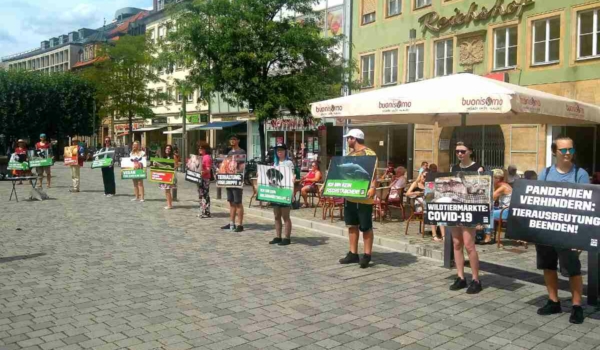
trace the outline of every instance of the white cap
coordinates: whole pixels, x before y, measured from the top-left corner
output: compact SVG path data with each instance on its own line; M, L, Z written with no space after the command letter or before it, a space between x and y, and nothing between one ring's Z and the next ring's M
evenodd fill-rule
M352 129L345 135L343 135L344 138L351 137L364 140L364 133L359 129Z

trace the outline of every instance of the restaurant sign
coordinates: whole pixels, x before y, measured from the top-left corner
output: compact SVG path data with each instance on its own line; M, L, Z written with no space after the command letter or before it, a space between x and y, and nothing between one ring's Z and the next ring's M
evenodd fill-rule
M115 133L120 133L124 132L129 131L129 125L127 124L116 124L114 125ZM144 123L132 123L133 128L134 132L136 130L144 127Z
M268 121L265 123L267 131L311 131L318 130L319 126L322 124L322 120L313 118L304 119L300 117L282 117L284 118L279 118Z
M432 11L419 18L421 25L433 32L440 32L450 27L465 25L473 22L485 21L489 19L494 19L500 16L509 16L513 15L521 17L526 8L532 6L536 0L514 0L504 6L504 0L496 0L495 4L489 9L483 6L478 10L478 5L474 2L471 4L467 13L463 13L459 8L454 9L455 14L450 17L440 16L437 12Z

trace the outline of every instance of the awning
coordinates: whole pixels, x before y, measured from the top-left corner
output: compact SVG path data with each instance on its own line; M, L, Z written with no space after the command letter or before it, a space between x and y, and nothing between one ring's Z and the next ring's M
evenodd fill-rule
M155 126L153 127L147 127L134 130L134 132L145 132L157 130L162 129L168 127L166 126Z
M195 130L202 129L204 128L202 127L206 125L192 125L193 126L186 127L186 132L192 131ZM183 130L183 128L179 128L174 130L168 131L163 132L163 134L182 134Z
M203 126L202 126L198 129L203 130L222 130L225 128L233 127L238 125L241 124L246 123L246 121L229 121L227 122L212 122Z

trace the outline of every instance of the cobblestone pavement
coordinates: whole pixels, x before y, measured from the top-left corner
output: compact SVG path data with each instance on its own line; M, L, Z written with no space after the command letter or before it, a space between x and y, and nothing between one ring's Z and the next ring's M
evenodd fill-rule
M546 300L543 286L488 273L481 275L485 291L475 296L447 290L454 273L439 267L439 262L381 249L375 249L372 268L363 270L354 265L342 267L336 260L347 252L347 241L307 231L294 230L293 244L287 247L270 246L265 243L273 236L272 223L248 217L245 233L235 234L221 231L218 227L228 222L223 212L214 211L215 218L200 221L196 216L197 204L189 202L197 196L192 185L180 182L179 201L173 211L163 210L164 198L155 184L147 183L146 203L130 202L132 187L130 181L118 181L116 198L104 198L99 170L82 169L82 193L68 194L69 170L58 164L53 170L55 187L47 191L53 199L42 202L8 202L9 183L0 184L0 349L230 349L473 349L600 349L600 313L586 306L587 319L583 325L569 325L567 313L550 317L539 317L535 309ZM27 185L18 187L21 198L25 197Z

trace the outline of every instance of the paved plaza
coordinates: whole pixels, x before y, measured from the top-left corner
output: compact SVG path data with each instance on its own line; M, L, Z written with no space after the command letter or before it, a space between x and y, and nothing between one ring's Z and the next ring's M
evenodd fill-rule
M285 247L267 245L273 234L273 223L255 216L247 216L244 233L223 232L218 228L229 221L225 212L215 206L212 219L199 220L194 185L181 181L174 210L164 210L164 196L155 184L146 182L146 203L131 202L133 189L130 181L117 180L117 197L103 197L100 170L91 170L88 163L82 170L81 193L69 194L70 172L58 163L53 169L53 188L47 191L52 199L42 202L25 200L29 185L18 186L20 202L8 202L10 183L0 184L0 349L274 349L508 349L600 349L600 313L592 307L585 307L587 317L583 325L571 325L568 321L570 306L567 292L561 291L564 314L548 317L537 316L536 311L546 300L544 285L487 271L482 274L483 292L474 296L448 290L455 272L440 268L440 261L377 247L373 255L373 266L367 269L338 265L337 260L347 252L347 240L311 230L293 229L292 245ZM531 258L514 260L514 270L522 266L528 274L534 273Z

